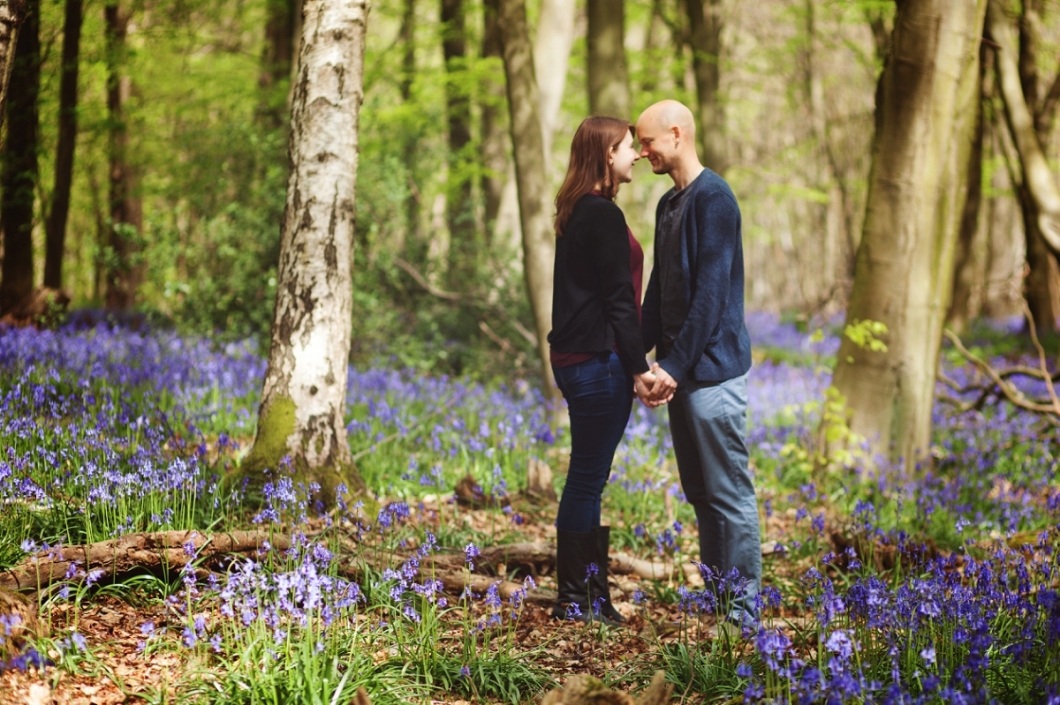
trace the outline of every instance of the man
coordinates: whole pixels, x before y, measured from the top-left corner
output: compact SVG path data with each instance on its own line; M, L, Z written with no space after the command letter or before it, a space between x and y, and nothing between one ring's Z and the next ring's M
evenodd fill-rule
M726 579L734 569L747 584L738 591L728 580L719 599L726 599L728 624L754 628L757 618L755 599L761 582L761 560L757 501L749 469L746 442L747 374L751 366L750 342L744 321L744 280L740 212L733 192L721 177L701 164L696 152L695 125L689 108L669 99L650 106L637 120L636 131L641 147L640 156L650 161L654 174L669 174L675 186L660 199L656 214L654 266L645 295L641 320L646 350L656 347L655 382L650 395L658 403L673 394L668 410L674 449L683 489L698 518L701 562Z

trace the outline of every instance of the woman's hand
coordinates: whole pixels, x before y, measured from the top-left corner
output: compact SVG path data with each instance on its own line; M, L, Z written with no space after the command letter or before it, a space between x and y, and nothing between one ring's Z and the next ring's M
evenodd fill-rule
M669 400L669 397L661 401L652 397L652 390L657 381L656 376L651 370L634 376L634 392L643 404L649 408L653 408Z

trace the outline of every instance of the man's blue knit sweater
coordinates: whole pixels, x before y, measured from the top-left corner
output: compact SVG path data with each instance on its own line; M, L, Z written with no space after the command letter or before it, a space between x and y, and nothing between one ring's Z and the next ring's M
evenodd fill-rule
M709 169L705 169L696 179L684 188L691 189L682 218L681 235L681 260L688 312L686 320L666 357L657 361L679 384L689 381L719 383L745 374L751 368L751 344L744 320L744 275L740 212L734 194L725 180ZM646 291L642 314L642 329L646 352L656 346L662 335L659 267L663 264L656 249L655 264ZM676 192L672 188L661 199L657 209L657 224L667 202Z

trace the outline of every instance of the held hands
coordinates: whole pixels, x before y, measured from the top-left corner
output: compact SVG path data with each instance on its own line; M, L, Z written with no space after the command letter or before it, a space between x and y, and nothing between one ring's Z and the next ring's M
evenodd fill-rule
M655 362L650 371L634 376L634 391L643 404L651 409L670 402L677 387L676 381L663 369Z

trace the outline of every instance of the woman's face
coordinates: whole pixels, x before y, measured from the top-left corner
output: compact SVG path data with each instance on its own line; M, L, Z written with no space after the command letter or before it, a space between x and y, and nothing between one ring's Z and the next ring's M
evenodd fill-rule
M629 183L632 179L632 172L634 163L639 159L639 155L633 146L633 137L631 133L627 132L621 143L612 149L610 155L610 161L617 179L621 183Z

